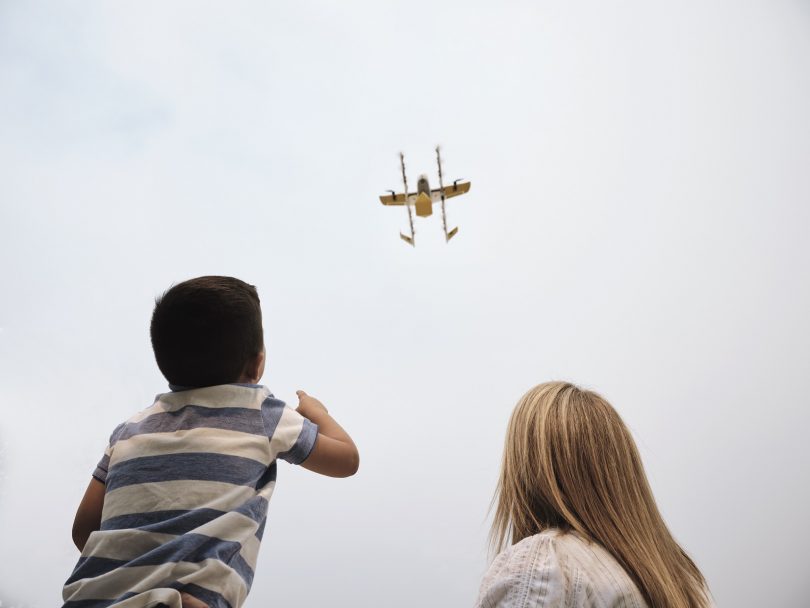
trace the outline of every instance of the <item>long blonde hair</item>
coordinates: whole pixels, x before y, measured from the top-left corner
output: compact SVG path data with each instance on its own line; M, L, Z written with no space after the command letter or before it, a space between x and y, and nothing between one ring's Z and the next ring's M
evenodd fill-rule
M633 579L651 607L658 608L703 608L710 605L706 595L704 578L694 563L672 537L659 512L646 478L638 451L628 430L613 407L599 395L566 382L550 382L535 386L520 399L510 419L505 443L501 473L493 503L497 505L490 537L494 549L498 550L549 528L573 531L607 549Z

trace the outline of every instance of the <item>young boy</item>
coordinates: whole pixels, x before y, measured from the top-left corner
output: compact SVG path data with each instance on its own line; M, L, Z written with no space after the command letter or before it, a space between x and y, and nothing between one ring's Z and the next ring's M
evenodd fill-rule
M298 410L289 408L258 383L264 371L265 359L260 302L255 288L233 277L205 276L175 285L156 301L151 323L151 339L157 363L172 392L158 395L153 405L116 427L77 511L72 538L82 554L63 590L64 608L139 608L206 604L212 608L240 608L252 584L269 501L275 484L277 457L327 476L344 477L355 474L360 460L354 443L319 401L298 390Z

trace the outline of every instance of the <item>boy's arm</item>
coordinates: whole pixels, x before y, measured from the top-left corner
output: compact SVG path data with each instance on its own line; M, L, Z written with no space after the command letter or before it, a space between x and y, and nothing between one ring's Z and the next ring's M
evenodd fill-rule
M75 544L80 551L82 551L90 534L100 529L102 510L104 496L106 485L94 477L91 480L82 499L75 516L72 531L72 537Z
M359 453L353 441L346 431L332 418L321 402L302 391L296 391L299 399L298 413L319 426L319 432L314 447L307 458L300 464L305 468L320 474L333 477L347 477L355 474L359 466Z

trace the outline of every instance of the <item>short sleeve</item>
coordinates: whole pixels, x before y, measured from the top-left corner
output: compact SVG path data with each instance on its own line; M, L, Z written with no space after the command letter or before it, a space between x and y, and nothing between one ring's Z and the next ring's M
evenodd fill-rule
M262 419L264 424L265 432L269 438L271 455L273 459L280 458L292 464L300 464L308 458L315 444L318 434L318 426L273 396L266 398L262 405Z
M111 453L111 447L108 445L104 452L103 456L97 465L91 476L102 483L106 484L106 480L108 471Z
M92 474L93 477L102 483L106 484L106 481L113 447L121 430L124 428L125 424L122 423L117 426L111 435L107 446L101 459Z

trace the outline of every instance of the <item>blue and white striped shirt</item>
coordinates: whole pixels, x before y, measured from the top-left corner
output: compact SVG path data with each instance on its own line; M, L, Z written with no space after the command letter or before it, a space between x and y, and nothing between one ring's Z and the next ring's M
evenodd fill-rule
M100 530L92 533L73 572L63 588L64 608L104 608L114 604L123 608L141 608L164 605L179 606L179 591L189 592L214 608L237 608L242 605L251 586L270 499L275 484L277 457L297 465L309 456L317 437L318 427L274 397L265 386L230 384L158 394L154 404L114 429L104 456L92 475L106 484Z

